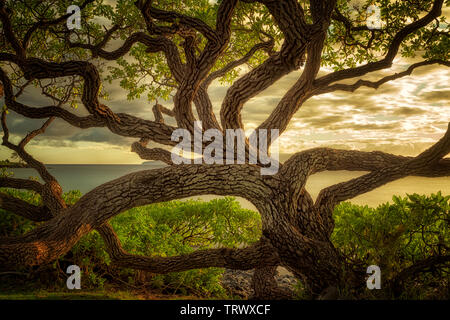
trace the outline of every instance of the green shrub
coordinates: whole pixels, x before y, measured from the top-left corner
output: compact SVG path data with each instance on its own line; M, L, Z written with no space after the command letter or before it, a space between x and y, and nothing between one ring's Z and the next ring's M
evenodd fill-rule
M334 213L335 227L331 240L353 266L361 269L373 264L380 266L382 273L382 290L365 291L362 298L449 299L449 265L437 265L411 275L401 284L399 292L395 292L395 286L389 286L402 271L420 261L449 254L448 249L450 242L450 196L445 197L438 193L430 196L410 195L403 198L394 196L392 204L387 203L375 208L344 203L337 206ZM259 214L250 210L242 209L234 198L227 197L206 202L196 200L174 201L135 208L116 216L110 221L125 249L130 253L149 256L171 256L193 252L195 250L218 247L236 247L253 243L260 237L261 225ZM125 268L117 268L112 264L99 234L94 231L84 237L63 257L50 266L38 268L36 280L43 285L53 283L55 287L64 288L64 282L67 276L64 272L68 265L75 264L81 268L83 289L101 288L106 284L116 284L134 287L149 286L165 293L192 294L205 297L225 297L225 293L219 282L224 269L212 268L158 275L148 274ZM22 234L34 228L37 224L0 209L0 236L14 236ZM3 189L2 191L36 205L40 204L40 196L33 192ZM68 205L73 205L81 196L80 191L72 191L63 195ZM297 290L297 296L302 296L301 285Z
M125 250L133 254L149 256L159 256L166 257L189 253L197 250L218 247L236 247L253 243L259 239L261 230L261 222L258 214L250 210L242 209L237 201L233 198L228 197L204 202L198 200L176 201L156 204L135 208L123 213L112 219L111 223L119 238ZM94 287L98 287L103 285L106 279L118 279L132 286L138 286L141 281L136 272L128 269L117 269L111 265L102 240L98 233L94 231L82 238L62 260L67 260L80 266L85 277L82 284ZM193 294L204 296L223 296L225 292L220 285L220 280L223 270L218 268L210 268L202 270L192 270L161 275L150 275L150 279L147 278L147 285L170 293Z
M394 280L402 271L420 261L449 254L450 234L450 196L443 197L440 192L429 196L413 194L403 198L394 196L392 204L386 203L374 209L366 206L359 206L348 203L342 203L334 210L335 228L331 239L334 243L345 255L350 263L367 267L373 264L379 266L382 272L382 282L388 284ZM392 293L401 298L436 298L449 297L449 265L447 261L447 264L432 266L425 273L414 272L400 288L391 287L394 291L382 291L383 298L390 298Z

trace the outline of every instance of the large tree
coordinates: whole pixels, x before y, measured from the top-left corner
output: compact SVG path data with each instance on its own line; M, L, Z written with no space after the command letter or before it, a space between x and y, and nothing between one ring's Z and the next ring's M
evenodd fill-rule
M283 163L275 175L261 175L262 164L172 164L170 148L177 143L170 138L177 127L194 132L194 121L202 121L203 130L214 129L221 131L244 128L241 112L247 102L287 74L300 69L300 75L258 129L278 129L281 135L297 111L311 97L338 91L355 91L362 87L377 88L385 83L410 75L417 68L437 64L449 66L448 26L442 14L444 0L394 1L370 1L381 9L382 28L374 28L366 23L368 2L357 8L350 8L347 1L325 0L224 0L213 3L206 0L174 0L104 1L100 0L68 1L0 0L1 41L0 64L0 94L4 96L5 106L2 116L3 145L12 150L29 166L37 170L43 182L7 177L0 178L0 187L34 190L42 196L42 205L36 206L0 192L0 204L2 208L35 221L45 221L24 236L0 239L0 267L4 270L49 263L69 251L80 238L93 230L99 231L114 262L120 266L162 273L209 267L224 267L234 269L255 269L253 285L257 296L267 298L281 296L273 278L276 266L283 266L305 281L313 296L344 285L365 286L364 270L355 270L329 240L334 226L332 212L337 204L405 176L450 176L450 159L443 159L450 151L450 129L438 142L416 157L407 157L384 153L316 148L299 152ZM125 252L108 220L126 210L137 206L204 194L240 196L247 199L256 206L262 218L262 237L255 245L239 249L217 248L174 257L142 257ZM30 140L42 133L57 117L80 129L103 127L120 136L135 138L132 148L142 159L165 161L167 167L133 173L101 185L86 194L72 207L63 202L61 186L44 165L24 149ZM171 109L156 102L153 107L154 120L147 120L125 113L117 113L106 105L104 81L119 79L131 99L147 93L150 100L173 98ZM326 170L367 171L366 175L322 189L315 202L304 188L309 175ZM6 118L11 111L30 119L46 119L42 127L30 132L17 145L10 141ZM403 71L371 81L364 78L370 73L390 69L396 56L419 54L423 59ZM222 103L219 118L215 115L207 89L215 79L230 83ZM52 100L53 104L43 107L24 104L20 98L29 85L36 87L43 96ZM72 16L66 9L76 3L81 10L81 29L68 29L66 21ZM72 108L79 102L86 111L87 115L77 115ZM333 67L335 71L320 75L321 66ZM246 139L246 160L251 148ZM433 264L450 260L447 256Z

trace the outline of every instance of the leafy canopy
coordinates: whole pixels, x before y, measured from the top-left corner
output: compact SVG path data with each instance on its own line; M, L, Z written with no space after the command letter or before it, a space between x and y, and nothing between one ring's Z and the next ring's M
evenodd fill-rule
M431 7L433 1L395 1L387 0L371 1L357 0L349 1L339 0L329 28L322 58L322 65L337 70L354 67L363 63L376 60L386 53L395 35L401 28L423 16ZM129 100L146 96L150 100L170 98L177 85L169 69L162 53L148 53L144 44L135 44L126 56L111 62L106 62L101 59L93 58L89 50L69 47L66 41L67 30L64 22L47 28L39 29L33 33L27 55L58 62L76 59L89 60L98 67L104 81L119 81L122 88L127 90ZM146 31L146 25L143 16L132 0L109 1L105 0L95 0L82 9L82 30L72 30L70 37L71 41L87 44L99 44L113 25L117 25L118 29L112 34L106 49L115 49L135 32ZM211 72L220 69L230 62L242 58L254 45L272 38L275 44L273 50L279 50L283 42L283 35L266 7L259 3L250 3L240 2L234 13L232 24L232 36L228 47ZM448 37L449 25L445 16L441 16L435 23L420 29L408 36L399 49L403 57L411 57L420 56L427 60L435 59L448 60L450 46ZM68 7L73 4L81 6L84 1L49 0L45 1L29 0L19 1L9 0L7 6L14 9L12 13L12 23L14 31L21 40L35 22L52 20L65 14ZM176 12L200 19L213 28L220 1L196 0L154 0L153 6L160 9ZM81 81L70 87L62 78L49 84L46 90L53 95L59 97L70 94L70 102L73 107L77 106L83 85ZM229 71L219 80L223 83L231 83L242 73L261 64L270 54L269 50L258 50L244 66ZM380 8L381 30L368 30L366 21L374 14L366 11L371 4ZM184 39L178 35L172 35L171 40L177 45L183 63L185 59L182 43ZM300 3L304 9L307 22L312 20L309 11L309 1L301 0ZM205 47L206 39L197 32L197 48L199 52ZM6 40L1 39L5 51L14 52ZM16 84L22 76L19 70L15 70L14 80ZM102 98L107 98L107 92L102 87ZM166 26L170 24L156 21L159 26Z

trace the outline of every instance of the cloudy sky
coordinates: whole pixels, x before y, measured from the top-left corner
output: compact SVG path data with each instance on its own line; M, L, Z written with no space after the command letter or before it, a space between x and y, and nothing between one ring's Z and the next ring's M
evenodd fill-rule
M414 71L413 75L386 84L378 89L362 88L353 93L338 92L317 96L305 103L292 120L286 132L281 136L279 145L283 160L287 155L306 149L321 146L369 151L377 150L404 155L416 155L438 140L444 133L450 118L450 69L442 66L425 66ZM126 138L111 134L107 129L95 128L83 130L73 127L60 120L56 120L49 128L45 134L32 141L27 148L38 159L48 164L67 163L75 164L90 163L117 164L133 164L143 162L138 156L130 151L130 146L136 139ZM247 130L258 126L276 106L278 102L291 85L298 79L301 70L285 77L247 103L243 110L243 118ZM125 112L147 119L153 119L151 108L153 103L145 99L130 101L126 98L127 92L116 83L110 84L104 83L110 95L110 99L106 103L114 112ZM17 141L28 132L39 127L43 121L26 119L11 112L8 116L8 122L13 141ZM376 80L392 73L405 70L414 61L397 58L394 62L392 69L367 75L364 79ZM217 116L223 98L228 88L214 83L209 90ZM43 100L34 90L28 90L18 101L37 107L47 105L49 101ZM9 158L10 152L4 147L0 147L0 159ZM80 115L86 113L81 106L74 112ZM172 108L171 101L164 103L166 107ZM330 71L321 69L321 75Z

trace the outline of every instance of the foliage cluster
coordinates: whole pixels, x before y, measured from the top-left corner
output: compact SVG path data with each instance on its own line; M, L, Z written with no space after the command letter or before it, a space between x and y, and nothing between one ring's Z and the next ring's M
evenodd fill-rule
M190 253L195 250L219 247L236 247L249 245L260 237L261 221L257 212L241 208L235 198L228 197L204 202L197 200L175 201L134 208L110 220L125 250L133 254L149 256L160 256L164 257ZM132 288L147 287L168 294L192 294L204 297L223 297L227 294L220 284L223 269L213 268L194 270L159 275L115 267L111 262L99 233L94 231L81 239L68 254L61 258L53 265L51 270L45 269L46 272L53 272L60 281L56 284L63 286L60 282L65 280L64 270L73 263L81 268L83 277L82 282L84 288L103 288L106 283L113 283ZM1 212L4 218L0 220L0 235L18 235L32 229L37 224L6 212ZM10 194L36 204L40 202L35 193L12 190L7 190ZM64 199L69 205L74 204L81 195L77 190L64 194ZM51 281L56 277L46 277Z
M450 196L442 196L440 192L429 196L413 194L406 197L393 196L393 203L386 203L375 208L355 205L348 202L339 204L334 211L335 225L332 241L354 268L363 269L372 264L380 266L382 273L382 290L364 291L362 298L375 299L448 299L450 290L449 262L424 264L423 268L407 273L415 265L449 255L450 233ZM120 239L125 250L134 254L152 256L171 256L193 252L195 250L218 247L237 247L254 243L261 235L261 220L257 212L241 208L237 200L227 197L206 202L197 200L177 201L156 204L135 208L121 214L110 221ZM67 276L64 271L69 264L77 264L82 270L84 290L102 288L107 284L114 284L131 288L146 288L167 294L193 295L208 298L224 298L228 295L219 283L224 269L212 268L159 275L116 267L111 262L99 234L94 230L78 242L69 253L47 268L40 267L32 272L41 274L37 280L62 287ZM0 236L19 235L32 229L36 224L0 209ZM2 191L37 205L40 201L39 196L32 192L4 189ZM64 194L65 201L70 205L74 204L82 194L78 190ZM52 275L43 278L42 271ZM407 278L398 281L405 273ZM304 288L299 282L298 288ZM298 296L305 296L299 291Z
M372 295L384 298L397 297L407 299L436 299L449 298L450 288L450 261L444 259L450 255L450 196L444 196L440 192L428 196L413 194L403 198L394 196L392 204L386 203L374 209L367 206L359 206L348 203L342 203L334 211L336 225L332 238L333 242L353 265L362 268L372 265L378 265L382 273L382 290L373 290Z

